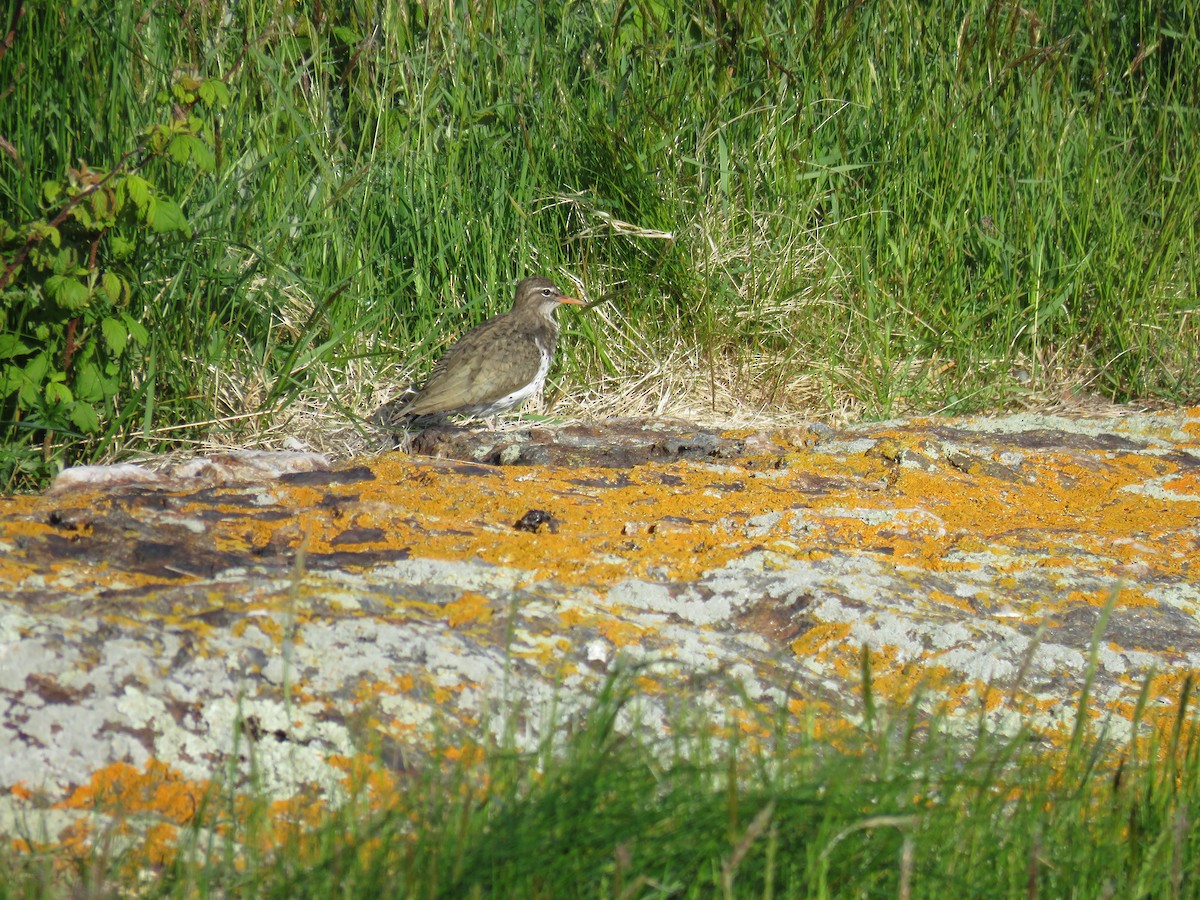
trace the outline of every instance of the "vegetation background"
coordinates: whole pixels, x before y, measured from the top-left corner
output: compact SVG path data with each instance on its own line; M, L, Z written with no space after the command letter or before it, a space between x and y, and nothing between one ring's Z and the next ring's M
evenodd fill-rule
M612 0L608 2L319 3L138 0L9 3L0 57L0 491L35 488L66 464L214 443L275 445L291 434L338 453L367 445L362 417L427 368L449 339L510 303L512 286L523 274L548 273L600 305L564 319L557 414L675 412L724 421L791 414L838 418L1044 405L1082 397L1195 402L1200 382L1197 280L1200 203L1200 30L1194 4L1180 0L773 3L762 0Z
M63 465L214 443L275 445L291 434L334 451L367 445L366 414L427 367L455 334L508 305L515 280L537 271L563 280L599 305L564 320L557 414L670 411L723 420L800 415L839 418L1112 400L1194 403L1199 395L1200 27L1192 0L810 0L556 0L302 3L289 0L9 0L0 20L0 492L38 488ZM184 853L152 870L103 847L65 874L59 862L0 848L0 897L149 895L340 896L1191 896L1200 870L1200 744L1186 686L1171 729L1118 751L1080 737L1055 758L1027 740L961 742L922 719L871 717L847 744L765 739L762 747L683 746L709 733L682 723L671 747L640 744L610 727L628 696L602 696L587 725L530 761L499 749L477 771L427 772L383 811L353 807L279 848L266 812L242 831L218 804L196 816L199 873Z

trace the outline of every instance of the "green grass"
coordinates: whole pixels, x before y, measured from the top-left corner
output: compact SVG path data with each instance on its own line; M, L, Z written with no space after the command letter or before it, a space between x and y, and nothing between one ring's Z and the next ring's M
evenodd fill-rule
M111 170L156 125L171 124L183 76L222 80L230 101L192 107L212 165L148 154L139 172L185 212L191 233L127 221L98 232L64 226L67 275L116 272L130 293L65 309L30 264L0 290L0 491L37 487L63 465L215 440L273 443L315 408L346 423L370 410L380 381L420 375L450 336L509 303L511 286L523 274L571 275L606 305L565 321L560 377L568 396L637 379L664 357L695 366L702 382L731 377L747 396L772 408L882 416L915 409L960 412L1034 400L1072 380L1108 397L1194 402L1200 394L1197 287L1200 255L1200 25L1187 4L1122 1L816 4L709 2L322 4L319 22L305 3L25 2L0 65L1 221L14 228L56 215L42 188L81 164ZM263 823L230 833L211 868L170 867L136 890L155 895L674 896L1186 896L1196 893L1200 754L1191 711L1154 746L1105 747L1083 738L1064 755L1021 740L964 742L901 715L842 744L782 732L766 745L725 747L683 722L673 741L632 738L608 727L629 694L617 684L580 727L531 757L493 746L478 768L422 770L393 808L335 814L305 840L240 869L223 853L254 842ZM63 876L41 857L7 856L0 896L115 895L133 884L120 859L98 856ZM121 312L147 329L145 341L112 337ZM0 267L26 245L18 235L0 241ZM94 406L94 426L71 402Z
M135 884L138 896L359 897L949 897L1194 897L1200 882L1200 834L1192 823L1200 798L1200 732L1185 687L1173 726L1121 745L1086 736L1054 750L1024 732L1013 738L949 734L948 723L913 710L880 711L840 738L819 738L782 716L772 722L741 716L756 727L745 737L736 719L715 723L679 713L666 737L648 722L638 726L639 698L629 677L617 676L570 728L564 724L534 752L519 752L512 741L486 742L482 757L458 764L411 766L396 774L390 802L352 802L308 829L287 831L262 808L257 815L234 817L232 801L203 808L176 861L149 867L135 856L99 850L66 866L47 857L8 854L0 897L116 896Z
M0 133L13 149L0 155L0 220L15 226L55 215L41 188L81 162L107 171L179 109L189 109L209 162L150 153L139 172L183 210L192 232L158 231L142 221L97 231L65 229L78 271L115 272L130 285L128 298L92 297L84 310L61 308L30 264L0 292L0 331L25 349L0 342L1 485L28 488L65 464L219 438L270 444L313 408L345 424L379 401L378 384L421 375L450 337L509 303L512 283L531 271L575 278L606 307L569 318L560 379L569 398L622 387L665 359L695 370L697 384L723 379L762 408L879 417L909 410L965 411L1031 402L1073 382L1115 400L1151 397L1186 403L1198 397L1197 259L1200 210L1200 26L1186 4L1077 0L1050 2L811 4L798 11L764 1L473 4L321 4L319 21L307 6L273 1L198 5L89 0L26 4L0 65ZM100 325L122 311L146 327L147 339L115 347ZM228 103L186 100L185 77L225 83ZM0 245L7 260L25 244L20 235Z

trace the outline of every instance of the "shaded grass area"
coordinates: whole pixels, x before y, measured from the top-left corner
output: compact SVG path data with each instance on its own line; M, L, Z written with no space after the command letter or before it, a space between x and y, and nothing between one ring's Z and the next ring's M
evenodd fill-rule
M0 154L0 220L20 224L54 212L42 188L81 163L110 170L156 125L178 129L189 114L209 154L141 154L141 174L184 211L189 230L163 233L141 226L63 232L83 272L117 272L131 287L128 298L93 295L82 310L56 305L30 267L0 294L0 364L5 365L3 484L30 485L65 463L212 441L274 444L312 419L351 424L398 385L422 374L451 337L509 304L514 281L535 271L570 281L603 306L570 320L558 382L576 409L598 410L632 384L666 383L717 402L715 384L754 410L874 417L915 409L958 412L1041 401L1069 383L1117 400L1153 397L1184 403L1197 397L1197 225L1200 218L1200 26L1188 4L1097 2L809 4L798 10L765 1L455 4L212 3L177 9L158 2L19 3L10 47L0 59L0 132L13 151ZM113 341L113 316L124 311L147 328L146 340ZM223 82L228 100L196 103L187 79ZM95 408L96 424L56 387Z
M149 866L140 856L98 853L65 867L44 857L2 854L10 875L0 886L2 896L113 896L133 887L139 896L701 897L1194 896L1200 876L1200 835L1191 820L1200 798L1200 737L1185 685L1174 718L1148 737L1108 743L1084 735L1055 750L1024 732L1012 738L949 732L946 722L911 709L869 714L860 727L823 738L783 721L679 719L665 733L638 720L635 678L612 678L586 713L526 754L505 740L458 754L458 762L396 772L382 767L357 783L357 800L315 819L299 807L295 820L263 801L256 815L232 816L233 802L202 807L179 855Z

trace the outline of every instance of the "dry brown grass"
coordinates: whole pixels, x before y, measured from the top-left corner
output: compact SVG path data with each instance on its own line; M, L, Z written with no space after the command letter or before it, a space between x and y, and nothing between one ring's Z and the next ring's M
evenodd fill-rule
M577 193L550 196L542 208L569 206L576 242L620 239L637 242L686 241L698 268L698 284L710 278L728 287L719 321L707 336L681 340L680 335L701 333L682 310L655 335L637 326L621 300L622 272L592 269L585 284L569 271L552 273L590 306L560 313L563 337L558 364L544 397L526 405L524 413L548 417L554 423L596 422L611 417L683 418L707 426L771 430L817 421L839 427L880 413L869 401L883 384L890 388L888 415L952 414L965 406L937 408L929 399L953 393L954 385L978 385L960 398L967 408L987 407L990 396L1004 395L1006 408L1082 414L1118 415L1130 410L1097 397L1091 390L1101 372L1074 362L1081 353L1043 351L1040 359L984 360L969 374L939 357L881 360L852 345L852 333L866 324L848 296L851 279L827 255L818 230L800 239L781 240L783 209L753 214L710 207L672 233L618 220ZM253 358L249 347L233 348L221 366L208 365L203 389L210 407L222 413L208 422L183 424L132 437L135 444L177 441L176 457L241 448L315 450L338 460L392 448L395 436L371 423L373 413L420 380L455 336L448 333L418 353L398 345L390 355L363 355L348 346L335 364L313 354L313 387L286 402L273 399L275 385L262 367L228 368L229 360ZM300 339L316 307L311 299L288 291L289 302L278 305L276 331L289 340ZM500 418L498 428L520 428L529 420L516 414ZM131 446L113 446L108 459L129 459ZM201 439L180 438L198 428L207 429Z

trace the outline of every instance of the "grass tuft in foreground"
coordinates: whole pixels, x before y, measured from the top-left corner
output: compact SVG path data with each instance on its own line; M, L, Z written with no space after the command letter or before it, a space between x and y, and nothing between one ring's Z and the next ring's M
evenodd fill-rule
M858 731L823 739L787 731L782 720L754 735L735 724L681 719L664 735L639 721L634 679L610 679L592 708L533 753L522 754L503 744L400 775L381 768L361 784L358 799L303 828L283 827L266 812L235 823L218 803L202 811L174 861L151 867L133 858L97 853L66 872L45 858L6 854L7 878L0 895L33 897L75 892L102 897L135 889L139 896L700 897L1194 896L1200 881L1200 834L1191 819L1200 802L1200 731L1185 688L1172 726L1118 746L1082 736L1057 750L1031 737L949 736L942 722L912 710L874 711Z

